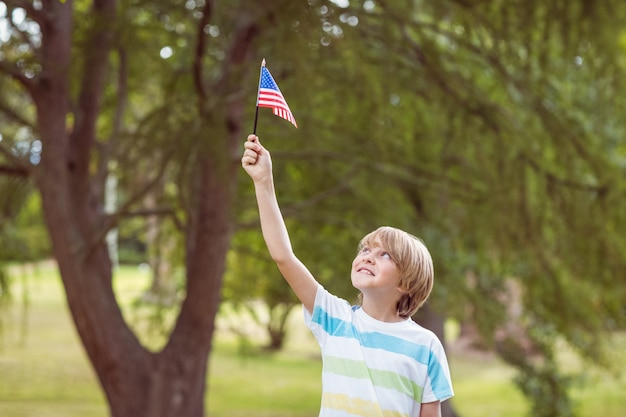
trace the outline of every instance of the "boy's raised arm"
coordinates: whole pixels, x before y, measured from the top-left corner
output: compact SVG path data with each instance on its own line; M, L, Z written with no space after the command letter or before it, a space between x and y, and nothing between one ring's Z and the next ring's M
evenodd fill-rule
M305 307L311 313L313 308L318 284L308 269L294 254L286 226L283 219L276 197L272 173L272 166L270 153L262 146L256 135L249 135L245 145L245 149L242 159L242 166L254 182L256 195L259 211L262 233L270 254L277 265L281 273Z

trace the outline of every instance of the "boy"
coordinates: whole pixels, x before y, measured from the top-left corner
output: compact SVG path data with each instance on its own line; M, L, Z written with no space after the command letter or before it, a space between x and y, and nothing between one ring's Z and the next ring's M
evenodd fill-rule
M419 326L410 318L426 300L431 291L433 283L433 267L430 255L421 241L405 232L391 227L382 227L364 237L352 265L351 276L352 285L360 291L361 306L351 307L347 302L332 295L321 286L293 252L287 230L275 195L270 154L260 143L256 135L248 135L241 164L254 183L263 236L271 256L282 274L303 305L306 323L320 344L323 360L321 417L441 417L440 402L453 396L446 356L440 342L433 333Z

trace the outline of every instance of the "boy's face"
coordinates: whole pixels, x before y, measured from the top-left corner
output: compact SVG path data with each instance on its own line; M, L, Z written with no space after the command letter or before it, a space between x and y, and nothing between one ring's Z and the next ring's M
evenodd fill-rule
M375 241L370 245L363 246L356 256L352 263L351 280L354 287L358 289L365 295L367 292L374 291L382 293L387 292L391 295L402 295L399 289L400 275L397 266L389 253L382 246L379 241Z

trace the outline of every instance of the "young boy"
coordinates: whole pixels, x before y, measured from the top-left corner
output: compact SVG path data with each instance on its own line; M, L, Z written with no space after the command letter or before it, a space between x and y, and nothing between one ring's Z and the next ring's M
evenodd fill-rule
M320 417L441 417L440 403L453 395L447 360L441 343L432 332L423 328L410 319L430 294L433 284L433 266L429 252L421 241L405 232L391 227L382 227L365 236L359 244L359 250L352 264L351 279L353 286L360 291L360 306L351 306L345 301L328 293L315 279L306 267L294 254L275 194L270 153L261 145L257 136L251 134L247 139L241 165L254 182L263 236L271 256L286 280L304 306L305 320L321 346L323 363L322 376L322 399Z

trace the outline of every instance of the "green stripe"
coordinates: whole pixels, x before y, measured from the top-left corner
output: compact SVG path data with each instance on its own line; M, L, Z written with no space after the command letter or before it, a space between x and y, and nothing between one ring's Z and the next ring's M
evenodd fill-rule
M332 356L324 356L324 371L335 374L358 379L371 379L374 386L376 386L394 390L414 398L416 402L421 402L423 388L413 381L406 377L393 372L375 369L369 369L363 361L359 361Z

